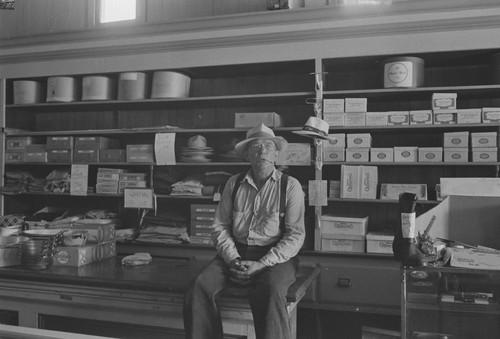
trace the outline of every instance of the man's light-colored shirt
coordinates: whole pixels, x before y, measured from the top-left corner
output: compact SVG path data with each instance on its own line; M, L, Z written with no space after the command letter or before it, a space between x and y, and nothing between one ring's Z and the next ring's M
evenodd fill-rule
M282 173L275 169L269 179L259 191L253 179L250 170L246 175L241 184L236 195L233 209L232 192L238 175L231 177L226 185L216 212L212 240L218 252L228 264L234 259L239 257L234 241L251 246L267 246L277 244L260 260L265 266L270 266L287 261L298 253L303 244L305 236L304 215L305 207L303 190L297 179L289 176L286 191L285 230L283 235L280 229L279 220L280 188L280 180Z

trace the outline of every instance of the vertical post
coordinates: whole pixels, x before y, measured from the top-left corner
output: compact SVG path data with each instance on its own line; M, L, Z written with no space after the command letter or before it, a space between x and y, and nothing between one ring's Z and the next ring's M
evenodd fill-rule
M0 184L2 188L4 184L5 166L5 138L6 116L6 79L1 77L0 82ZM4 196L0 193L0 215L4 215Z

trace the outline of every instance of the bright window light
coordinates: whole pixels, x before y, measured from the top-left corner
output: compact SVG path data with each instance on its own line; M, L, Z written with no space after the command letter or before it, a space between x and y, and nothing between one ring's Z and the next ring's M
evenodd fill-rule
M100 22L103 23L115 22L119 21L134 20L136 19L136 0L100 0Z

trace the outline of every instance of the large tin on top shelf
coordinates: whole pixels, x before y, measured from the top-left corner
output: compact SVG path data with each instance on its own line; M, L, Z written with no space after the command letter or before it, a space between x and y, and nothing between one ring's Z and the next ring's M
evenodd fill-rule
M384 60L384 88L414 88L422 86L424 82L424 60L417 57L396 57Z

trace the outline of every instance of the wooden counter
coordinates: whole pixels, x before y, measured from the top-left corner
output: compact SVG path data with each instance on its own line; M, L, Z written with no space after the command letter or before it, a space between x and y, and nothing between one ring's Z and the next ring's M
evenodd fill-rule
M12 325L122 338L183 338L182 306L184 293L192 279L207 261L155 258L150 265L126 267L121 265L121 257L115 257L101 262L79 267L54 267L44 270L30 270L19 267L0 268L0 302L1 314L10 315L10 319L18 319ZM250 308L244 297L246 290L239 288L231 288L224 293L220 301L224 324L224 332L231 337L244 338L255 338ZM294 325L296 322L296 306L318 273L318 268L304 267L299 271L296 284L288 291L289 312Z

